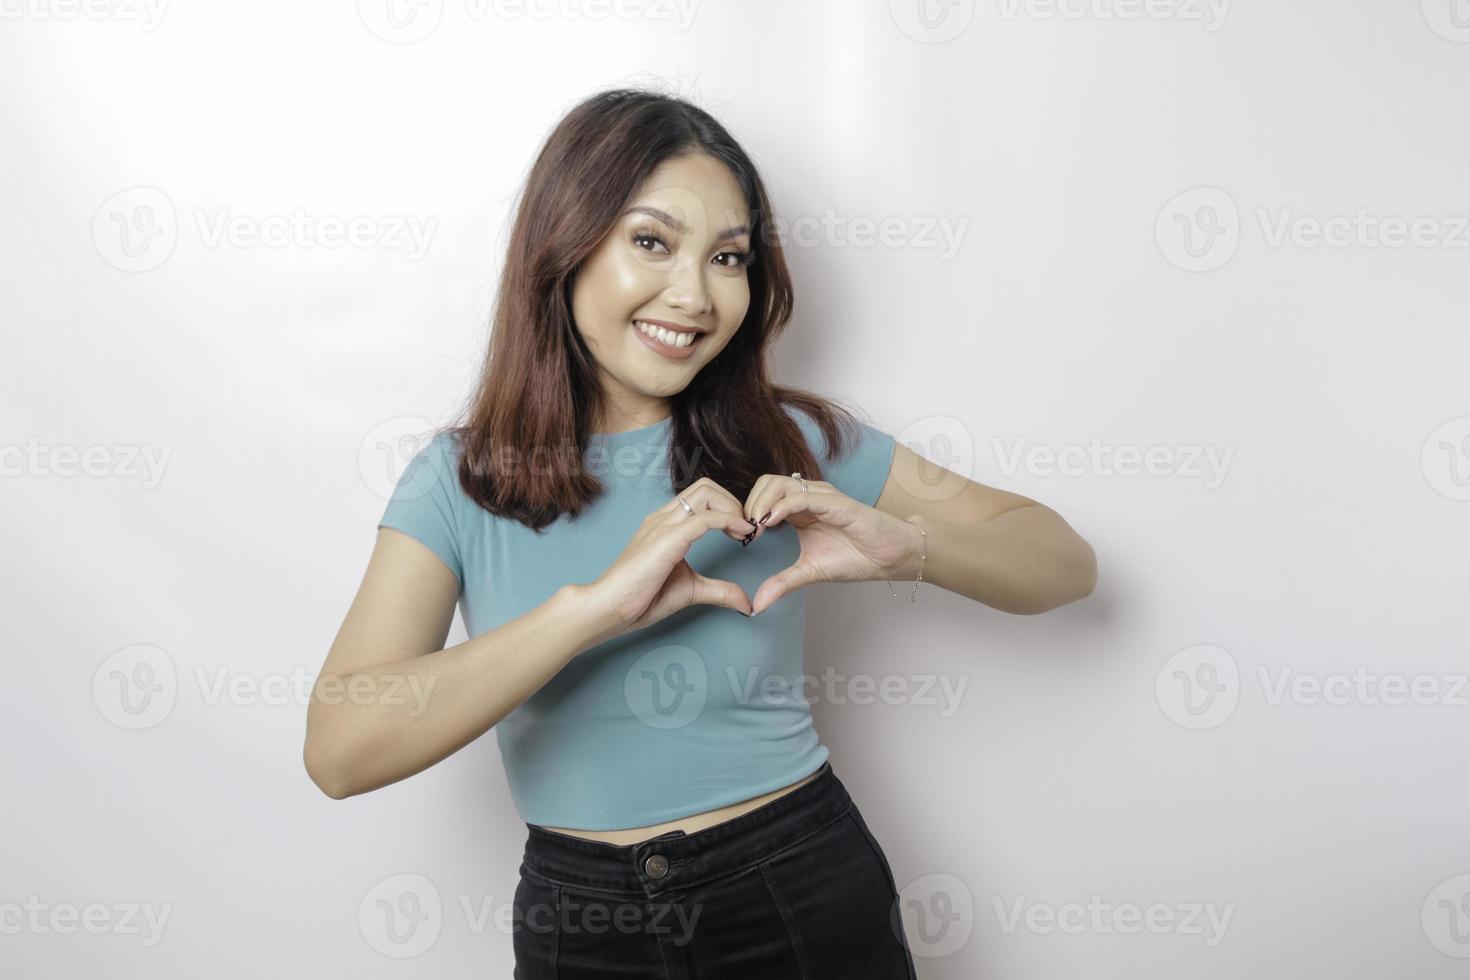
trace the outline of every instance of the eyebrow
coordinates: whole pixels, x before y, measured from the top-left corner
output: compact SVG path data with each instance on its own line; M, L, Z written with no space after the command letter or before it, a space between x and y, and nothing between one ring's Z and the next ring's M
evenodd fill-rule
M644 213L667 225L682 235L686 230L682 222L663 210L651 206L639 205L628 209L624 214ZM749 225L740 225L727 228L717 234L715 238L715 242L721 242L750 233Z

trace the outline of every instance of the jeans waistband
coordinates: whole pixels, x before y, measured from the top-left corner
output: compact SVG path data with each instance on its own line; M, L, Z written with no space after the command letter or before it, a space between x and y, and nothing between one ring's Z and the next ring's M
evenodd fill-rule
M632 845L620 845L574 837L529 824L523 863L524 869L553 882L612 893L641 894L650 898L755 866L803 840L845 815L854 804L827 760L811 781L744 814L690 834L677 830Z

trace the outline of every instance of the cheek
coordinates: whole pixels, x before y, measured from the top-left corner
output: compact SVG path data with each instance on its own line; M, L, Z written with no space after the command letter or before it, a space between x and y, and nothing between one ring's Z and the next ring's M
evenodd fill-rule
M657 292L649 285L649 273L634 263L618 260L604 260L594 265L589 263L574 285L573 300L573 314L578 328L590 344L619 342L633 312L645 307Z
M666 283L665 274L639 261L633 253L625 253L609 264L608 273L604 280L609 302L615 300L622 305L632 307L646 304L650 296L656 296Z
M742 323L750 306L750 292L747 278L743 277L731 278L715 284L711 289L722 325L727 329L732 329Z

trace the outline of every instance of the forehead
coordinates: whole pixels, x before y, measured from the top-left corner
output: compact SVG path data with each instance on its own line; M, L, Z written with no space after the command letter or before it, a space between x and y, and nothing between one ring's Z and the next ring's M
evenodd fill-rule
M631 205L650 205L670 214L696 232L705 232L724 228L730 224L748 224L750 214L743 194L730 169L722 162L702 152L664 161L640 185L632 200Z

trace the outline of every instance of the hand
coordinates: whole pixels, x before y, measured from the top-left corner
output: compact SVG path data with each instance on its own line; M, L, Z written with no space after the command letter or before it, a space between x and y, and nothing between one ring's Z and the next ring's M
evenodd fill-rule
M700 575L685 561L689 547L707 531L718 528L734 540L744 540L753 524L742 516L741 506L734 496L709 478L701 478L646 517L622 553L596 581L586 586L608 612L612 624L604 639L647 627L688 606L699 603L724 606L751 616L750 600L736 583ZM693 513L686 512L678 497L687 501Z
M900 578L921 554L921 534L914 525L854 500L825 481L807 480L808 492L802 493L799 479L767 473L754 486L744 512L758 517L771 511L759 534L785 521L797 530L800 553L794 564L763 581L751 603L756 615L786 595L811 583Z

